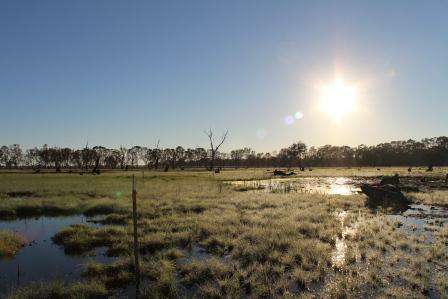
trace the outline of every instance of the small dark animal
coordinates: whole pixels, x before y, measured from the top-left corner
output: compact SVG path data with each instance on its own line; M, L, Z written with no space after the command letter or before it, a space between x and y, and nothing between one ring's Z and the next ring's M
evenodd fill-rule
M214 171L215 174L219 174L220 172L220 168L216 168Z
M313 171L313 169L311 168L309 168L309 171Z
M379 171L382 169L378 168L376 169Z
M426 171L428 172L432 172L433 170L433 165L429 165Z
M305 167L300 167L300 171L305 171Z
M412 170L412 168L410 166L408 169L408 172L411 172Z

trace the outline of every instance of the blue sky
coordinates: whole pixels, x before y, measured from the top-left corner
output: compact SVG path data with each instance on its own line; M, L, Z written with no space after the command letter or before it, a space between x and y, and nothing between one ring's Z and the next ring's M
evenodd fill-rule
M0 144L20 143L26 147L44 144L81 147L87 142L113 147L138 144L151 146L159 138L162 146L207 146L207 139L203 132L211 126L218 134L228 128L230 134L224 149L248 146L260 151L271 151L301 139L309 145L338 144L372 144L384 141L445 135L448 131L448 1L162 1L59 1L41 1L1 0L0 8ZM359 87L356 111L346 115L339 123L315 109L317 98L316 86L332 82L336 73L346 81ZM305 116L290 125L285 125L284 118L299 111Z

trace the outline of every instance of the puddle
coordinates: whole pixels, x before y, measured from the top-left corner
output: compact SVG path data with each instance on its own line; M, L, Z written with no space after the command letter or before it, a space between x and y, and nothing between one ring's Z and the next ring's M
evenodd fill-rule
M390 220L399 222L403 225L399 228L401 230L409 236L424 236L425 243L433 243L435 240L434 232L439 228L448 225L448 209L446 208L421 204L411 204L409 209L398 215L385 215Z
M213 254L208 253L205 248L195 245L194 245L189 249L187 249L183 250L184 255L183 257L178 259L177 262L180 264L186 264L190 263L194 260L205 260L213 258Z
M0 229L7 229L18 233L24 236L28 242L26 246L20 250L14 258L10 260L0 260L0 297L11 292L18 285L22 286L35 281L47 281L55 279L61 280L67 282L75 280L80 277L83 266L86 262L93 260L103 263L109 262L113 259L105 255L106 248L99 248L93 252L88 256L74 256L66 255L63 248L53 243L51 239L57 232L64 228L76 223L82 223L94 226L99 226L90 222L91 218L80 215L76 216L64 217L43 217L36 219L25 219L10 221L0 221Z
M369 182L364 178L333 177L302 177L298 178L278 178L263 180L239 181L229 181L228 183L235 187L235 190L240 191L270 192L279 193L299 192L302 193L328 194L333 195L352 195L361 192L360 185L362 183Z

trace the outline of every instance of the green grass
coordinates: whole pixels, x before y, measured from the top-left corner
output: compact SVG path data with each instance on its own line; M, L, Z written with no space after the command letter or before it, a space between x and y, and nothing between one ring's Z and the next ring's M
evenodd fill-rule
M307 296L312 293L324 297L361 297L365 295L422 297L432 284L442 296L447 284L442 283L446 273L441 270L432 275L432 269L446 269L447 263L443 245L446 235L446 228L436 228L437 242L432 244L405 235L398 224L366 208L364 195L340 196L294 193L239 192L221 181L266 177L266 169L225 170L216 175L205 171L154 172L136 172L139 214L138 223L143 283L142 288L143 297L180 297L189 294L202 297L256 297ZM105 215L99 221L103 226L74 225L60 231L52 239L69 253L84 254L98 247L107 247L107 253L118 258L111 264L91 263L85 267L84 279L93 285L91 294L116 294L117 288L128 286L133 280L130 180L131 172L111 172L99 176L67 174L0 174L0 215L19 217L30 215L73 214ZM47 284L21 289L15 294L27 299L29 294L62 294L66 297L90 294L78 284L64 286L65 291L60 289L60 284ZM394 168L378 171L374 169L340 169L315 169L311 172L298 172L299 175L377 175L399 173L407 174L407 170ZM344 237L347 247L343 266L334 267L332 257L337 245L335 239ZM350 232L345 231L336 213L347 210L344 226L353 228ZM22 197L9 197L7 192L28 192ZM439 196L432 201L443 203L445 197ZM429 175L441 175L442 170L437 169ZM416 170L410 175L418 175Z

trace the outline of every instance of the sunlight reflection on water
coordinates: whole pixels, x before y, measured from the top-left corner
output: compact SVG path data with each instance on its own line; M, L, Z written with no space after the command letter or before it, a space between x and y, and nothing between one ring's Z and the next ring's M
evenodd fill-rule
M228 182L232 185L239 191L258 191L265 192L284 193L293 192L338 195L350 195L357 194L360 190L359 186L353 179L345 177L304 177L300 178L278 178L263 180L239 181L234 181Z

